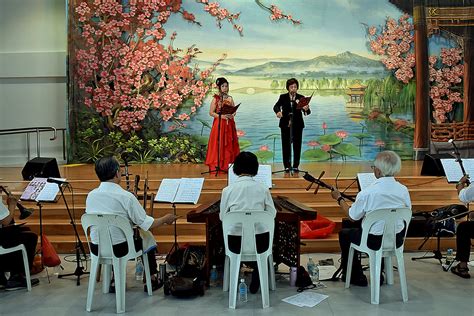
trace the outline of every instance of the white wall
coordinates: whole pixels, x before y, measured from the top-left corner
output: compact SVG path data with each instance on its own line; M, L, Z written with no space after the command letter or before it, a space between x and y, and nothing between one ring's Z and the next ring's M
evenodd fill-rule
M0 129L5 129L38 126L53 126L57 128L67 127L66 63L67 38L66 0L0 0ZM27 144L25 135L5 135L0 137L0 165L23 165L27 160ZM62 154L62 137L60 133L56 141L49 141L53 133L47 132L41 135L41 157L55 157L59 162L63 161ZM31 158L36 157L36 136L32 133L30 142Z

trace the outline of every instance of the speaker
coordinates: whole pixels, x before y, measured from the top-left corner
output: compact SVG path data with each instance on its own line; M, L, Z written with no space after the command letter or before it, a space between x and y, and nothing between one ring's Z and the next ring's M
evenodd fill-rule
M440 159L453 159L453 158L450 154L446 153L441 153L443 154L429 154L425 155L421 171L421 175L428 176L445 176L444 168L443 167L441 163Z
M41 177L45 178L50 177L55 177L59 178L60 176L58 165L56 159L54 158L37 157L28 161L24 167L22 171L22 175L24 180L31 180L35 177Z

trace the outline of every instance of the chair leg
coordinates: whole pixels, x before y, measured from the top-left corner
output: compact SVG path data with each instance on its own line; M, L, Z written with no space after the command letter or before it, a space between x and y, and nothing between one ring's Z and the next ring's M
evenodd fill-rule
M235 256L232 261L232 257L230 260L229 279L230 277L229 294L229 308L235 309L236 307L237 291L240 267L240 256Z
M349 250L347 265L346 269L346 273L345 288L349 288L350 287L350 283L352 271L352 266L354 254L354 249L351 244L351 246Z
M263 308L267 308L270 306L269 301L269 291L268 270L268 257L260 255L257 255L257 264L259 271L260 286L262 299L262 306Z
M370 272L371 300L371 304L379 304L380 282L381 266L381 262L382 256L381 252L375 252L371 254L369 254L370 262Z
M406 274L405 270L403 253L400 251L399 253L397 250L396 254L398 269L400 282L403 302L407 302L408 300L407 285L406 278Z
M124 268L122 272L122 261L126 262L125 260L115 259L114 257L113 262L113 267L115 278L116 312L117 313L124 313L125 311L125 303L122 299L124 298L125 290L125 285L123 276L126 276L126 272Z
M391 256L387 256L389 257L384 257L385 271L387 278L387 284L389 285L393 285L394 283L393 269L392 258Z
M28 261L28 259L25 247L23 245L23 247L21 250L23 258L24 268L25 272L25 276L27 284L27 290L30 291L31 291L31 284L30 269Z
M275 271L273 259L273 255L271 253L268 258L269 272L269 286L270 290L275 291L276 289Z
M145 273L146 278L147 292L149 296L152 296L153 291L151 283L151 277L149 264L148 259L148 254L146 253L144 253L142 257L142 262L143 260Z
M229 283L230 265L230 260L228 256L226 254L225 259L224 267L223 284L223 291L229 291Z
M95 288L96 280L97 273L99 265L99 261L98 257L92 256L91 257L91 268L90 272L88 288L86 306L86 311L91 312L91 309L93 301Z
M99 263L98 268L100 271L101 269L100 268L102 265L102 280L103 278L102 285L102 292L105 294L109 293L110 286L111 282L112 274L112 265L110 264L104 264L100 265Z

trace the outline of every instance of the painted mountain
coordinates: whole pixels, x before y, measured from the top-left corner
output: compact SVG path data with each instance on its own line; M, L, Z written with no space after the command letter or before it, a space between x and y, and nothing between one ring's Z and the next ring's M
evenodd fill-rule
M269 61L259 65L244 68L234 71L229 71L227 74L231 75L267 77L271 78L295 76L301 76L317 78L320 77L350 77L354 76L371 77L382 77L387 74L381 62L373 59L367 58L347 51L334 56L319 56L309 60L291 61Z

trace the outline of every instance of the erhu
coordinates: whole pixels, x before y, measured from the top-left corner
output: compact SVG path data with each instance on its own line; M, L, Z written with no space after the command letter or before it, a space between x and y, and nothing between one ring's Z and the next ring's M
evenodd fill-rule
M454 150L453 154L456 158L456 162L458 162L460 166L463 176L464 177L466 177L466 184L469 185L470 185L469 176L466 172L462 161L460 153L456 145L455 144L454 139L449 139L449 141L448 142L453 146Z

